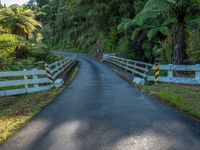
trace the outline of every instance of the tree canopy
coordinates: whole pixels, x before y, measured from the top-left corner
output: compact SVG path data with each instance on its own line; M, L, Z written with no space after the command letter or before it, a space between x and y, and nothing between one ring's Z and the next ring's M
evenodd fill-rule
M44 33L46 36L46 42L50 45L55 48L71 49L87 53L91 52L91 53L95 52L95 49L99 49L103 51L114 52L118 55L129 58L137 59L150 62L152 63L157 62L171 63L172 62L176 64L190 63L192 58L188 59L188 51L187 51L191 36L194 30L199 30L199 19L200 5L198 0L123 0L125 1L117 0L111 0L107 1L97 0L44 0L46 1L36 0L38 7L46 13L46 16L41 17L42 22L44 23Z
M26 7L19 7L18 5L14 5L12 6L7 8L7 7L0 9L0 22L2 29L11 33L17 35L21 36L26 39L29 39L29 35L30 35L37 29L42 27L41 23L35 19L36 17L36 12L33 11L33 10L25 8Z
M42 22L43 26L41 33L44 37L44 42L53 49L64 49L87 53L95 53L99 51L104 52L113 52L122 57L124 57L152 63L158 62L163 63L185 64L196 63L200 63L193 53L200 55L200 48L197 42L193 42L194 37L198 37L200 26L200 0L115 0L34 0L30 0L26 6L26 10L17 7L11 8L4 8L0 11L4 12L4 19L2 19L2 27L14 30L10 32L20 35L24 33L33 33L41 25L38 21ZM17 22L16 26L8 19L12 18ZM43 12L35 14L34 11ZM36 20L32 20L31 18L36 18ZM21 20L26 20L26 23L25 23ZM32 16L27 13L31 12ZM17 16L12 14L19 14Z

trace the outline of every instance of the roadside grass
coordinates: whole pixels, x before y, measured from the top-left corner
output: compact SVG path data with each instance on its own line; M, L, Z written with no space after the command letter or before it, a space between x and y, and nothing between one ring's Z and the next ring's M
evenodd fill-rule
M63 91L70 82L74 79L76 74L78 70L78 67L75 67L72 72L70 76L70 78L66 85L61 88L57 89L53 89L49 91L42 92L31 94L17 96L9 97L1 97L0 100L0 144L6 141L7 139L18 131L25 126L25 124L41 111L42 109L52 101L53 101L56 96Z
M142 85L138 86L139 88L140 89L152 95L165 102L171 106L175 107L184 112L190 115L196 119L200 121L200 87L198 86L194 86L171 84L160 84L158 85Z
M160 83L159 85L154 85L150 82L146 83L148 84L142 85L133 85L142 91L157 98L159 100L169 105L170 106L175 107L179 110L184 112L192 117L197 120L200 121L200 86L185 85L175 84ZM124 80L132 84L132 74L130 74L125 71L124 70L109 64L108 66L109 66ZM167 75L167 72L161 72L161 73L163 76ZM148 74L154 74L154 71L152 71ZM189 73L190 77L194 77L190 74ZM187 77L189 76L184 76Z

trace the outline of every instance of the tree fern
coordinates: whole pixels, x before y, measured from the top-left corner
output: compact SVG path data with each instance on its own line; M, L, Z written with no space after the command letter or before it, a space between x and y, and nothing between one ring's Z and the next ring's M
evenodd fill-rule
M29 35L33 33L37 28L41 28L42 27L41 23L36 20L36 13L30 9L24 8L25 7L20 7L16 5L13 5L8 8L1 8L0 11L0 21L1 27L5 30L14 34L19 35L23 37L26 35L24 34L29 34Z
M144 24L145 22L146 21L151 18L156 18L160 15L165 13L172 9L174 6L174 0L149 0L146 4L143 10L137 15L135 19L138 23L140 25Z

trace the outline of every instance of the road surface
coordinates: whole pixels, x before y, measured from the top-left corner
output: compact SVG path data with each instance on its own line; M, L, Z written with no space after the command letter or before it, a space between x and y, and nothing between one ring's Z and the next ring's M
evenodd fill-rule
M79 56L78 59L80 60L81 64L79 71L76 78L70 86L36 117L31 121L18 133L9 139L7 142L0 146L0 150L143 150L147 149L152 150L200 150L200 124L182 113L161 103L146 95L131 86L120 78L106 66L87 56Z

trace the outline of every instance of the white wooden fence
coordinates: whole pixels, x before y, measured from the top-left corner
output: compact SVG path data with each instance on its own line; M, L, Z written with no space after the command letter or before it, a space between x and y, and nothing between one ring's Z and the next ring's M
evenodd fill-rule
M130 60L131 59L126 59L114 56L112 53L112 55L108 54L104 54L103 57L103 61L105 61L115 65L130 72L134 74L134 76L139 76L143 78L147 77L147 73L149 70L153 65L151 64L138 61Z
M45 70L36 70L38 69L28 70L24 69L23 71L14 71L4 72L0 72L0 96L8 96L24 94L28 93L32 93L41 91L48 90L54 87L54 81L69 67L76 61L76 57L75 55L69 59L65 59L54 63L49 65L46 64L45 67L49 66L50 75L48 76L47 72L49 71ZM52 76L52 82L51 80L50 76L51 78Z
M54 63L52 64L48 64L50 65L46 64L45 66L47 73L47 75L50 79L51 80L55 81L57 78L58 77L59 77L62 72L68 68L74 63L76 59L76 55L73 55L70 59L68 58L65 59Z
M160 71L167 71L167 76L159 76L159 82L175 83L184 84L191 84L195 85L196 84L200 84L200 64L192 65L175 65L170 64L166 65L160 65ZM179 71L190 72L194 74L194 76L182 77L176 77L174 74ZM153 81L155 80L155 76L148 76L147 79L149 81ZM152 69L155 70L155 64Z
M167 76L163 76L159 75L159 82L175 83L182 84L191 84L195 85L200 84L200 64L192 65L175 65L169 64L167 65L160 65L160 71L165 71L167 72ZM117 57L112 54L104 54L103 57L103 61L105 61L115 65L130 72L134 74L134 78L135 76L135 75L145 78L149 81L155 81L155 75L148 75L147 73L151 70L155 70L156 65L154 65L147 63L131 60L118 57ZM192 73L193 71L194 76L184 77L178 77L174 76L174 73L179 71L190 72Z

